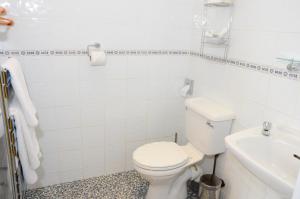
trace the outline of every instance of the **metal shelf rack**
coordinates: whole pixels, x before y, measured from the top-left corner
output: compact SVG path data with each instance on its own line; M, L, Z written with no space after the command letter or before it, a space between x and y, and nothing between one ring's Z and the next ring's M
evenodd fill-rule
M201 55L205 55L206 53L207 48L220 48L224 49L223 54L223 58L227 60L230 42L230 35L232 23L233 6L233 2L231 1L223 0L225 1L213 1L205 0L203 4L202 28L201 39L201 44L200 51ZM223 37L208 37L207 34L208 30L210 29L208 23L209 25L210 18L209 20L208 13L209 13L211 9L228 9L230 16L229 16L227 21L224 25L225 30L227 30L227 31ZM218 38L220 42L212 42L212 40L214 40L218 41Z

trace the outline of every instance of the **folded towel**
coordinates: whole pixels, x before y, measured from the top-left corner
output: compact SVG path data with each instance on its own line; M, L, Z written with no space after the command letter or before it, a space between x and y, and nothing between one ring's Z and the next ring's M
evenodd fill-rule
M11 107L9 108L15 109L15 112L18 111L19 119L19 125L21 129L19 130L22 132L24 140L29 161L32 169L36 169L40 166L40 162L39 157L40 159L41 155L39 144L37 140L35 128L28 126L27 121L26 123L25 117L20 107L19 103L15 97L13 97L13 98L9 106Z
M300 170L299 172L298 179L296 184L294 192L293 197L292 199L300 199Z
M24 114L26 120L30 127L36 127L38 124L38 120L36 116L37 111L36 110L35 106L34 106L30 97L29 94L22 68L19 62L14 58L9 58L6 62L2 64L2 67L9 71L11 78L11 80L12 86L14 90L18 100L19 101Z
M24 136L24 130L22 126L24 119L19 109L14 107L10 107L9 110L10 114L14 116L16 128L16 133L18 149L19 158L22 165L22 169L25 181L28 184L35 184L38 178L36 171L32 168L29 158L27 144L26 146L25 140L27 140L25 137L29 135Z

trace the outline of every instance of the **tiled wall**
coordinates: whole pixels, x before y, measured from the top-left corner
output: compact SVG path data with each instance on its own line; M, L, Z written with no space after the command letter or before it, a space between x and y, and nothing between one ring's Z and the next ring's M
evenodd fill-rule
M292 80L267 73L259 72L257 69L253 70L249 67L239 67L238 64L226 64L193 57L190 77L195 80L195 96L205 96L224 104L233 109L237 115L237 119L234 124L233 133L246 128L257 126L261 126L263 121L270 121L277 125L285 125L300 128L300 80ZM274 68L278 67L284 69L284 64L276 62L276 58L280 53L285 51L300 55L299 50L299 45L300 31L298 23L295 19L300 17L300 13L296 11L300 5L299 1L270 0L262 1L257 0L251 1L241 0L237 0L234 8L232 38L229 54L229 58L245 60L259 64L273 65ZM218 175L225 179L227 184L226 189L225 199L250 199L254 198L261 199L272 199L279 198L279 196L258 180L254 175L249 173L231 154L227 153L219 159ZM201 30L195 26L193 40L199 42ZM201 10L200 2L194 9L196 14ZM192 48L197 49L197 45Z
M0 38L5 42L0 45L7 49L85 49L87 45L93 42L100 42L105 49L189 49L191 38L191 28L193 23L192 19L193 15L191 11L193 6L193 0L167 0L163 1L157 0L146 1L134 0L125 1L119 0L89 0L88 2L83 0L74 2L67 0L46 0L42 1L36 0L0 0L0 4L6 6L9 12L9 16L15 20L15 25L10 31L6 39Z
M299 81L285 79L255 71L205 60L198 57L161 55L151 56L109 56L107 67L90 67L86 56L19 56L24 66L31 93L37 106L41 123L39 135L44 157L39 172L41 177L37 186L41 186L120 171L132 168L131 161L131 152L138 146L148 141L165 139L171 140L175 130L182 134L184 125L183 100L177 93L188 73L195 81L195 96L206 96L227 105L235 110L238 118L234 126L234 132L244 128L260 125L263 120L294 125L298 124L300 112ZM106 1L102 0L78 1L73 5L68 1L51 0L46 1L22 0L8 1L1 0L0 3L9 9L11 17L15 19L16 23L6 36L1 36L1 49L23 49L27 50L44 49L85 49L86 45L96 41L100 42L105 49L190 49L199 51L201 30L196 26L202 11L201 1L185 0L162 1L156 0L147 2L138 0L122 1L118 0ZM296 23L297 11L290 11L297 8L298 1L291 1L289 5L283 0L262 2L258 0L253 1L237 0L234 12L234 23L229 57L257 63L278 65L274 58L282 51L296 52L298 46L294 45L299 37ZM257 193L257 198L275 198L273 191L262 191L266 186L254 186L260 183L236 162L233 157L228 154L220 159L218 174L227 181L227 199L239 199L247 193ZM230 174L240 171L239 179L252 179L238 185L235 176ZM277 9L271 10L269 5L274 5Z
M300 22L296 20L299 16L297 9L299 6L299 1L295 0L288 1L280 0L266 0L262 1L258 0L235 0L233 11L233 20L230 39L229 58L233 58L261 64L267 64L280 67L279 68L285 67L286 64L278 62L276 58L285 54L299 57L300 51L298 45L300 38L299 31L300 33ZM192 50L198 50L201 39L201 31L202 1L195 1L194 12L194 20L193 37ZM218 54L219 50L215 48L216 49L208 51ZM220 11L224 8L219 8L214 11Z
M191 76L195 81L195 96L204 96L226 105L234 110L237 118L234 123L233 133L243 129L262 125L263 121L270 121L275 125L285 125L295 127L299 129L300 111L300 82L281 78L249 70L243 69L230 65L221 64L193 57L194 61L192 65ZM237 161L232 161L233 157L228 160L229 153L219 160L219 175L225 179L230 190L226 190L229 195L225 199L240 199L245 192L255 192L259 195L265 194L266 186L257 186L250 181L255 178L254 176L248 181L249 175L246 175L246 170L239 166ZM239 171L239 175L231 175ZM239 180L243 178L242 184Z
M20 57L25 69L25 73L28 78L32 97L38 108L38 113L40 120L40 142L43 152L43 159L42 166L39 172L41 177L38 185L45 185L101 175L125 170L132 169L131 159L132 151L139 145L155 140L173 140L175 132L183 133L184 110L183 100L179 95L179 90L187 73L188 56L112 56L108 58L108 63L106 67L90 67L86 56L79 57Z
M64 56L35 54L24 56L18 56L24 68L32 97L37 106L40 122L39 139L43 154L42 164L39 170L40 178L37 186L42 186L132 169L131 156L134 149L142 144L155 140L174 140L174 132L183 133L184 114L183 99L179 95L179 90L183 83L188 71L189 56L182 55L142 55L138 56L118 55L109 56L107 66L103 67L90 67L87 56L78 55ZM192 0L143 1L135 0L126 1L118 0L65 1L57 0L40 1L30 0L20 0L10 1L0 0L0 4L7 7L10 17L15 19L15 26L10 29L7 35L1 35L1 48L7 50L58 50L65 49L84 50L88 44L99 41L104 49L189 49L191 37L192 17Z

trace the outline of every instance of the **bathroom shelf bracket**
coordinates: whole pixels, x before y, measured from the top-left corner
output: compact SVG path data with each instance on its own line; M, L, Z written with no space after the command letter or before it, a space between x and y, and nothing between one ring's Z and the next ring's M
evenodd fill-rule
M287 70L291 72L300 72L300 60L297 60L293 58L286 58L278 57L277 60L288 63L287 66Z

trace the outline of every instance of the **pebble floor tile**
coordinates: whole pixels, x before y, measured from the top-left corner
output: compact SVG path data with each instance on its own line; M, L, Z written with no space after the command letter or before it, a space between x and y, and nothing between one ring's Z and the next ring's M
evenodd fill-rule
M149 183L141 177L136 171L130 171L104 176L98 177L82 180L66 183L51 186L30 190L29 189L26 193L25 199L144 199L146 195L148 189ZM188 199L195 199L192 193L189 193Z

